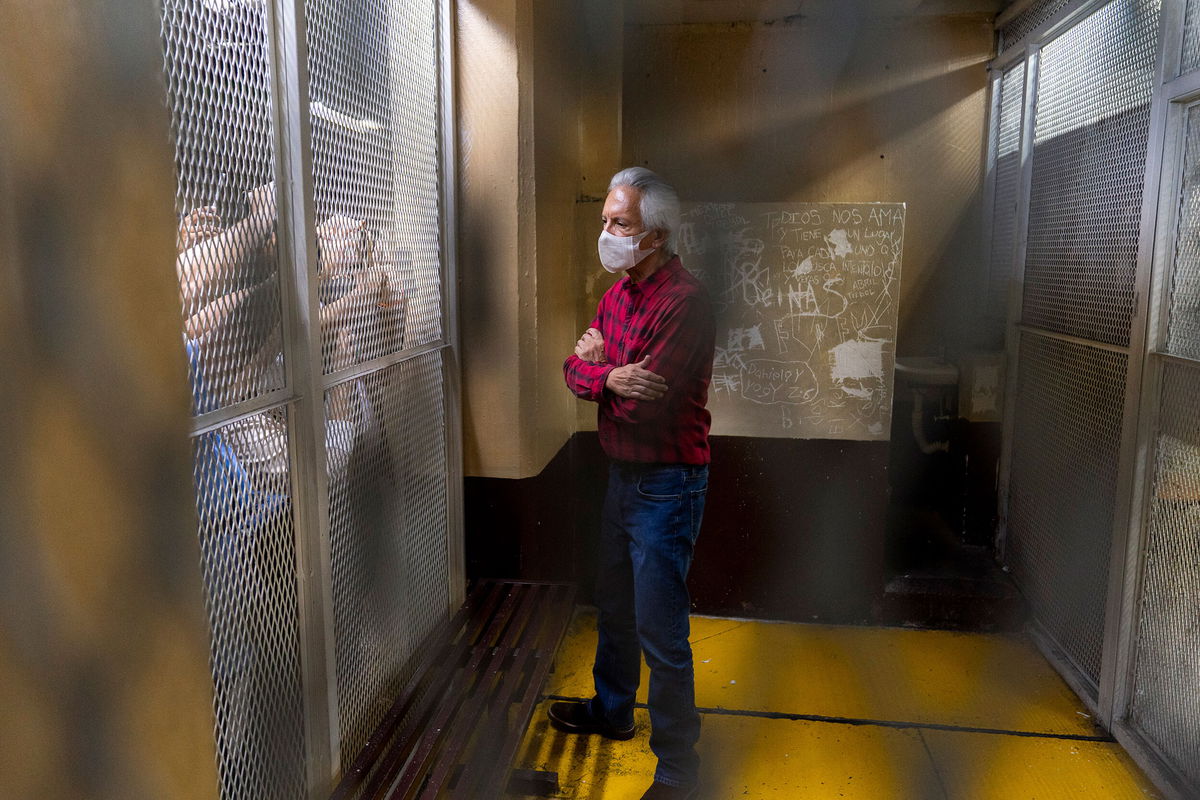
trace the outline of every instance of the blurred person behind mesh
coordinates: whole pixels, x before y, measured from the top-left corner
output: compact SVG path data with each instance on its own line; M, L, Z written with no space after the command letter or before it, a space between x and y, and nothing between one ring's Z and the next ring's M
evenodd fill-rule
M266 184L247 193L248 216L225 228L214 205L193 209L181 218L177 262L196 409L199 414L216 409L215 392L220 391L233 402L284 387L285 376L283 352L274 184ZM402 345L405 300L397 267L374 262L372 240L363 221L337 213L316 226L317 272L316 279L325 371L343 368L370 358L380 339L393 351ZM242 466L257 485L273 483L288 471L282 408L230 424L222 430ZM361 416L344 398L334 395L328 411L330 456L332 473L345 465L347 436L345 428Z
M265 759L287 757L287 736L278 731L278 709L291 705L289 671L295 667L294 643L286 639L285 626L271 623L294 594L295 578L286 406L280 406L230 422L196 439L197 506L211 625L214 633L213 670L217 700L226 717L217 734L223 773L248 769ZM264 184L246 194L246 216L226 227L215 205L196 207L181 216L176 261L195 412L199 415L285 386L275 184ZM403 298L395 268L376 268L365 223L345 215L332 215L316 227L317 261L316 282L326 371L362 361L361 331L381 332L398 346L402 340ZM344 496L350 462L380 464L376 408L361 379L331 389L327 396L326 449L331 496Z

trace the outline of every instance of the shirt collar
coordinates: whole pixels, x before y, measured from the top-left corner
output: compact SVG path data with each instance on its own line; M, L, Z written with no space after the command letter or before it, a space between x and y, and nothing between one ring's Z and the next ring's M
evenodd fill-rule
M661 267L644 280L637 283L632 282L626 274L624 279L626 291L639 293L646 296L650 296L660 287L671 280L683 267L677 254L671 257L666 264Z

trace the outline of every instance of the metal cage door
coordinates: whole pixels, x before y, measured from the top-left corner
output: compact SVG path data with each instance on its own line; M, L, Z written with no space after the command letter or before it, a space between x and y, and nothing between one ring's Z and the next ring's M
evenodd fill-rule
M327 795L335 776L352 760L389 705L418 643L461 597L463 584L456 339L454 313L450 147L447 1L418 0L163 0L164 68L175 137L180 225L177 261L193 401L193 435L200 542L211 631L218 765L223 798L300 798Z

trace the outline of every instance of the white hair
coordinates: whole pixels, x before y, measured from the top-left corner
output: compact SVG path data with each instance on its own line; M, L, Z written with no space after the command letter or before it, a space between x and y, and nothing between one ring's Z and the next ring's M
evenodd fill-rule
M665 251L672 256L676 251L677 234L680 223L680 209L678 196L676 190L658 175L647 168L634 166L626 168L616 173L609 182L608 192L619 186L631 187L639 190L639 209L645 229L662 231L666 236Z

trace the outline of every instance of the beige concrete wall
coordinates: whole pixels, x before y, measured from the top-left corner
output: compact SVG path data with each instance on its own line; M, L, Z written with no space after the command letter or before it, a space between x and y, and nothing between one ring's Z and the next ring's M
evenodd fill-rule
M609 175L627 164L647 164L675 181L684 200L773 201L896 201L909 203L898 347L901 354L970 348L972 311L985 286L980 221L987 60L991 54L993 1L975 0L952 2L806 3L804 15L780 16L781 3L717 0L603 5L593 0L470 0L459 5L460 231L465 453L467 475L518 478L536 475L575 429L595 429L595 406L564 395L559 366L613 278L600 268L594 252L600 208Z
M521 425L521 307L523 285L519 264L531 261L533 248L528 227L519 222L529 216L528 201L520 196L521 175L531 181L528 148L521 143L518 31L518 6L528 6L528 0L467 0L457 5L456 66L459 166L459 258L463 393L464 467L468 475L518 476L523 468Z
M625 161L657 169L676 183L684 201L886 201L908 203L897 348L901 355L971 347L973 311L985 296L980 204L986 108L986 61L992 54L991 2L809 2L794 16L773 16L781 3L717 1L627 5L623 152Z
M528 384L532 391L525 407L531 408L532 455L530 476L539 473L575 430L574 400L563 384L561 365L578 337L576 321L567 311L576 290L572 266L575 237L574 210L581 184L581 97L578 84L579 3L560 0L535 0L533 93L536 215L536 339L533 344L535 370Z
M901 291L898 350L902 354L971 348L973 313L985 297L986 275L981 248L980 205L986 100L986 61L992 54L992 19L997 3L984 0L949 2L807 2L799 15L786 16L797 4L764 0L673 0L656 4L626 3L620 107L620 166L639 163L660 171L677 185L683 199L699 201L898 201L910 204ZM576 314L583 324L612 280L596 263L593 246L599 210L581 207L577 222L579 279L586 289L577 296ZM595 428L594 407L579 403L576 420L581 430Z
M211 684L187 425L189 401L174 273L174 174L163 88L158 14L153 4L123 0L100 4L72 0L0 0L0 376L0 639L0 796L15 798L216 798Z
M574 329L570 347L590 321L602 294L616 279L599 265L596 242L601 229L600 217L610 177L625 165L621 161L624 36L624 16L621 4L589 1L581 9L582 36L579 48L580 143L581 151L580 187L575 208L575 243L569 307L574 309ZM596 430L596 407L594 403L572 399L577 430Z
M522 478L538 474L576 429L576 402L564 388L560 367L582 329L578 302L587 280L580 269L580 216L618 165L621 13L593 0L470 0L459 4L457 38L460 198L459 224L463 358L465 470L471 476ZM587 236L594 240L598 227L589 223Z

